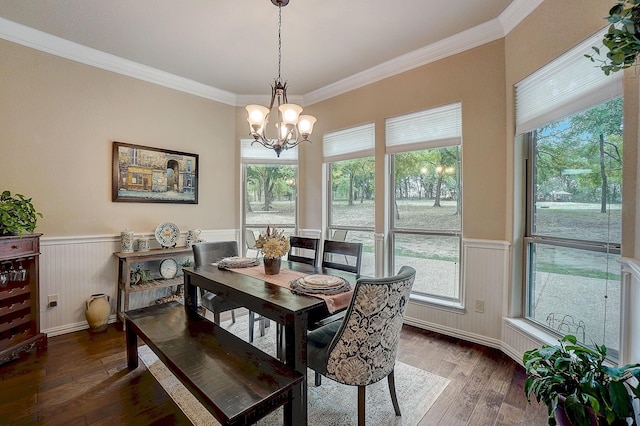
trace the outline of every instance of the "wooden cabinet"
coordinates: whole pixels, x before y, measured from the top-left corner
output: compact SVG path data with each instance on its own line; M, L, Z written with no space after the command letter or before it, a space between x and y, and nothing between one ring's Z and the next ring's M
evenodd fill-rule
M137 292L146 291L158 288L178 285L183 284L183 277L179 276L169 279L156 279L139 284L131 284L131 271L134 270L134 264L163 260L169 258L181 258L192 256L193 252L191 247L175 247L177 248L154 249L144 252L117 252L113 254L118 258L118 284L116 310L119 321L123 321L123 317L122 313L129 310L130 294Z
M0 364L16 359L23 353L34 348L47 348L47 336L40 332L39 317L39 239L41 234L29 234L22 237L14 236L0 236Z

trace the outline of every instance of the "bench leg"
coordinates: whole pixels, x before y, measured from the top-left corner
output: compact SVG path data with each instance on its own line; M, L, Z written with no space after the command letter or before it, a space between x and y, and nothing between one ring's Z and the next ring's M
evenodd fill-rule
M126 339L127 361L127 365L129 370L133 370L137 368L139 363L138 356L137 336L130 325L126 325L127 321L125 319L124 323L126 327Z
M294 392L290 390L287 401L283 407L283 425L288 426L294 426L293 417L293 404ZM301 385L296 386L299 388Z

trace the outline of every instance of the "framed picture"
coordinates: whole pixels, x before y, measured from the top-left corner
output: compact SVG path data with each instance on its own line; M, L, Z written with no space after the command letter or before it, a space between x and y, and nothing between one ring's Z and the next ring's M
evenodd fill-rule
M113 142L112 175L112 201L117 202L183 203L198 204L198 155L163 149L117 142Z

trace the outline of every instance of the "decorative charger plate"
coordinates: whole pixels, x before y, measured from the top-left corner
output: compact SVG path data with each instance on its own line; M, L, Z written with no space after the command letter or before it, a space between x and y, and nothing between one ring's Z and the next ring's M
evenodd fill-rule
M316 294L333 295L345 292L351 289L350 283L342 278L336 277L339 281L338 285L332 284L327 285L325 284L320 285L316 284L308 284L306 281L306 277L301 277L294 280L289 283L291 289L294 293L303 294Z
M260 263L258 259L254 258L244 257L238 257L236 256L224 258L217 263L218 268L243 268L247 267L256 266Z
M166 222L161 224L156 228L155 233L155 237L162 247L174 247L180 235L180 230L174 223Z
M332 287L337 286L343 284L344 280L339 277L331 275L325 275L315 274L304 277L304 283L309 286L328 287Z

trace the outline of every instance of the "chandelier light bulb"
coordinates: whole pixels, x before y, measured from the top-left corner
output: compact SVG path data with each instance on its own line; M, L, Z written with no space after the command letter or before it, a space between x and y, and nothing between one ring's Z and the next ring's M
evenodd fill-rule
M249 105L245 108L249 114L247 120L252 128L256 125L262 127L266 124L267 118L268 113L269 115L269 109L263 106L259 105Z
M295 125L297 123L299 114L302 112L302 107L296 104L284 104L279 106L278 110L279 109L282 115L282 119L285 124L291 124Z
M308 115L300 115L298 123L298 130L305 138L312 133L314 125L317 120L314 116Z

